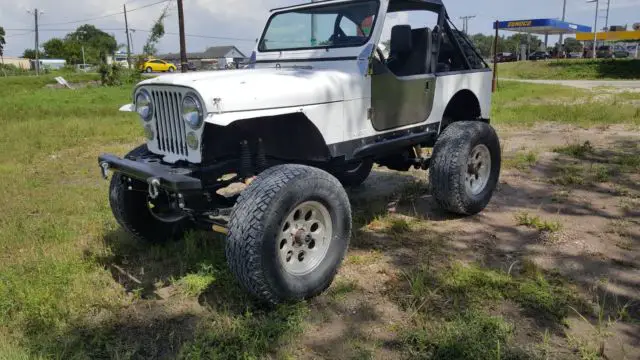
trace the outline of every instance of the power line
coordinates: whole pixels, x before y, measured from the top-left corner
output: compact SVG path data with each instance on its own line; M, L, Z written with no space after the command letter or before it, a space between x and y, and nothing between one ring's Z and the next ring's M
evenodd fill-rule
M5 35L5 38L8 38L21 36L28 35L32 33L33 33L33 31L30 31L26 32L17 34Z
M81 20L65 22L40 24L44 26L57 25L61 25L72 24L91 21L97 20L105 18L124 14L124 11L121 11L108 14ZM174 0L160 0L162 1L155 2L150 4L135 8L127 10L127 12L137 11L143 9L160 4L169 2Z
M205 38L212 39L227 40L244 41L248 41L255 42L256 40L257 39L242 38L224 37L214 36L195 34L186 34L184 35L188 37ZM179 33L171 32L165 32L165 35L172 35L179 36ZM145 32L147 33L151 31L147 30L143 30L135 29L135 31Z

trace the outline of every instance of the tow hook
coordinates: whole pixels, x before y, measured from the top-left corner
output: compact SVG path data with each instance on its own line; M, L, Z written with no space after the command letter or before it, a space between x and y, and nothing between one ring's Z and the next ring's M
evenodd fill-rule
M149 185L148 190L149 195L152 199L156 199L158 197L159 193L158 187L160 186L160 180L156 178L151 178L147 180Z
M101 162L103 163L100 163L101 172L102 176L105 180L108 179L109 164L105 162Z

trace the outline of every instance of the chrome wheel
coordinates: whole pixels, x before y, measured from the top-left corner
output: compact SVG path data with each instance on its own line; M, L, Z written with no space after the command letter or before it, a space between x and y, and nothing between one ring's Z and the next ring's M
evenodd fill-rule
M298 276L308 274L318 267L326 255L332 239L333 231L331 217L326 207L321 203L314 201L308 201L299 205L289 214L281 225L279 237L277 238L280 263L288 273Z
M473 196L480 194L485 188L489 180L491 171L491 154L487 146L480 144L472 149L467 165L466 179L465 182L467 192Z

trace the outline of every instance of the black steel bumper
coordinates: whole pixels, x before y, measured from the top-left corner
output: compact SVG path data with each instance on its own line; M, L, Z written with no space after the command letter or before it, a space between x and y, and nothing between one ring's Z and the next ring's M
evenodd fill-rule
M153 160L139 159L135 161L121 158L110 154L103 154L99 156L98 161L104 175L109 171L119 172L128 176L148 183L173 192L194 191L203 189L202 183L200 179L190 176L193 173L188 169L173 167Z

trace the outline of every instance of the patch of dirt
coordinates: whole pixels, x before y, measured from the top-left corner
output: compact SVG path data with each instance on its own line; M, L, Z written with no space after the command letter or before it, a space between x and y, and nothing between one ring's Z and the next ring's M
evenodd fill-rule
M378 168L362 187L350 192L355 211L382 198L380 207L428 223L429 229L411 238L403 238L365 229L354 241L348 258L357 258L356 265L347 261L340 273L340 278L356 283L356 290L338 299L322 297L314 301L312 311L321 313L304 334L304 348L311 358L335 359L356 357L354 350L364 346L373 358L396 358L402 356L393 345L398 340L393 325L408 321L410 315L400 309L387 290L388 284L403 280L403 272L433 254L429 250L433 237L439 237L446 257L464 261L474 261L506 271L526 261L531 261L543 269L560 274L576 283L587 300L595 296L596 302L604 297L612 325L607 327L605 355L617 359L640 359L640 326L637 321L624 321L615 315L623 309L628 319L640 319L640 216L619 205L628 195L620 195L620 188L632 196L640 196L640 178L635 173L619 173L602 183L588 183L572 186L553 185L549 182L559 166L558 159L564 156L553 152L554 148L590 141L595 153L613 155L623 153L640 140L640 134L623 126L585 129L562 125L548 124L529 129L500 131L505 156L524 150L533 150L539 154L537 163L528 170L503 170L497 191L487 210L477 216L466 218L453 217L442 213L428 194L421 194L397 208L389 197L417 179L426 181L426 173L417 171L402 174ZM503 304L492 312L515 323L515 336L523 346L547 346L556 358L572 358L577 356L577 345L570 343L569 339L594 336L592 326L570 326L564 331L551 333L544 340L545 325L522 315L519 309ZM557 233L542 232L518 225L514 217L522 211L562 225ZM577 313L570 315L570 324L584 322ZM382 254L378 258L367 256L372 250ZM576 160L587 168L593 165L589 161ZM600 295L594 294L593 289L597 286L602 290ZM630 221L617 223L622 218Z

